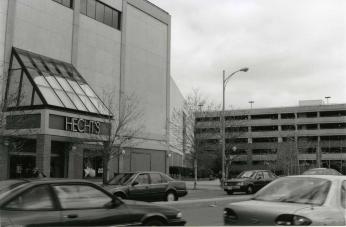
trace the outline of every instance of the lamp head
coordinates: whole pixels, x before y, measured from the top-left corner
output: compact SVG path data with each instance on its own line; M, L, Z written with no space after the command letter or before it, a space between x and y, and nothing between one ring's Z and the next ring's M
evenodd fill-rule
M250 69L246 67L244 68L242 68L238 71L246 72Z

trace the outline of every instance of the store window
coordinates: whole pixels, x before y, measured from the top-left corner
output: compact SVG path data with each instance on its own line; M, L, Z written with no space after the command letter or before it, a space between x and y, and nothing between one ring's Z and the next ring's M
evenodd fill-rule
M11 179L16 178L30 178L34 176L34 174L36 166L36 140L26 139L14 139L9 142L9 144L10 168L10 177Z
M103 162L101 152L97 150L92 150L86 149L84 150L83 161L83 177L86 178L102 178L103 174Z

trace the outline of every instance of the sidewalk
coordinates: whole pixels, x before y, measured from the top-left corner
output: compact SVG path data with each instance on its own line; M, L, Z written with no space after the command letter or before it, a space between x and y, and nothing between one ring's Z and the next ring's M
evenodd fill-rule
M197 189L200 190L222 190L220 186L220 182L217 178L216 180L206 181L197 181ZM194 181L185 181L188 190L192 190L194 187Z

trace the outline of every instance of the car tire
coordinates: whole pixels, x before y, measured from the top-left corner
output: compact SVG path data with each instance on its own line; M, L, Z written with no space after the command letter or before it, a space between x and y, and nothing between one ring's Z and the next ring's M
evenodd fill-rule
M246 190L246 193L249 194L253 194L254 193L254 189L253 186L249 185Z
M122 193L115 193L114 195L118 197L119 198L124 199L127 197Z
M151 219L147 221L145 221L143 225L146 226L164 226L165 224L162 220L158 219Z
M166 194L166 199L165 197L166 201L177 201L178 199L178 198L175 192L171 191L168 191Z
M228 195L232 195L233 193L233 191L229 190L226 191Z

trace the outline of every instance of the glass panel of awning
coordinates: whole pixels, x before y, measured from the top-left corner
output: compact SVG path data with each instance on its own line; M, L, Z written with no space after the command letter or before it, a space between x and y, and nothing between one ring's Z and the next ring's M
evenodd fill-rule
M16 96L16 92L21 92L26 95L25 100L18 100L18 97L7 101L8 107L35 105L47 105L54 106L96 114L107 115L107 116L112 115L108 109L73 66L72 64L67 63L56 60L37 54L15 48L14 47L12 64L10 70L9 85L7 89L8 97L11 95ZM18 72L14 71L14 67L17 67Z

